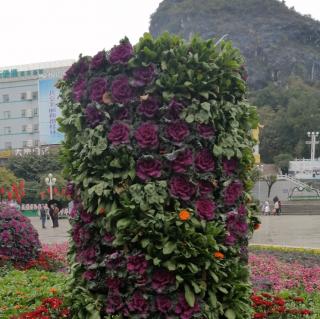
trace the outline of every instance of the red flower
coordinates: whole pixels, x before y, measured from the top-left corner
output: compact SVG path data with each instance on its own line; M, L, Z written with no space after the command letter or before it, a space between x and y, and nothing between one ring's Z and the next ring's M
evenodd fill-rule
M253 318L256 318L254 319L259 318L266 318L266 313L255 313Z

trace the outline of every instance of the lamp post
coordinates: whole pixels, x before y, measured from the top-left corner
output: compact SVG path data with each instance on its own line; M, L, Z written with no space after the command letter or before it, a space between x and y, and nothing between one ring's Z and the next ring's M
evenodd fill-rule
M257 167L259 172L258 187L258 198L260 202L260 182L261 178L260 174L263 173L263 164L258 164Z
M49 176L45 178L45 181L48 186L49 186L50 190L50 200L54 199L53 198L53 193L52 188L55 184L56 182L56 178L54 177L53 176L50 172L48 175Z
M320 144L319 143L317 140L318 135L319 137L319 132L307 132L308 137L311 138L311 141L306 141L306 144L310 144L311 146L311 160L315 160L315 148L316 144Z

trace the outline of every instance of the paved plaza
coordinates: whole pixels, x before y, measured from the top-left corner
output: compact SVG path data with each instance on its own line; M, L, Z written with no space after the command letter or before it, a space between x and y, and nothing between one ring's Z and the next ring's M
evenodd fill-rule
M251 241L253 244L276 245L299 247L320 248L320 216L293 216L287 215L285 216L262 216L261 218L262 224L259 230L256 231ZM51 221L47 221L46 229L42 229L40 219L36 217L30 217L31 221L38 231L42 243L60 243L68 240L68 236L67 231L71 228L67 219L59 220L60 228L52 228L52 224Z

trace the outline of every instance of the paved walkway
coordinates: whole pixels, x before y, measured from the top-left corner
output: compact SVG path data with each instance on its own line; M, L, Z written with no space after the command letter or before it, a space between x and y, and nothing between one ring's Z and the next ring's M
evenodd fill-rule
M52 224L51 220L47 220L46 223L46 228L42 230L42 226L41 221L39 217L29 217L33 225L37 230L39 234L40 241L43 243L49 243L47 244L56 243L60 243L68 241L68 235L67 231L70 229L70 225L68 220L66 219L60 219L59 222L59 227L57 228L52 228Z
M320 248L320 216L307 216L262 216L261 218L262 224L259 230L256 231L250 243L269 245L276 245L311 248ZM30 217L31 221L38 231L42 243L60 243L68 240L68 236L67 231L71 228L67 219L59 220L60 228L52 228L51 221L47 221L46 229L41 229L41 220L37 217Z
M289 216L261 216L261 227L254 234L251 243L257 244L276 245L310 248L320 248L320 215L315 216L307 215L293 216L287 215Z

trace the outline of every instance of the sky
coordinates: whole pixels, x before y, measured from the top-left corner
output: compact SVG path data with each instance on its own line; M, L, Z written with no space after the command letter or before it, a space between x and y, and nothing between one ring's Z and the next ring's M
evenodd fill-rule
M93 55L103 48L109 49L126 35L133 44L137 42L140 36L149 30L150 16L157 8L161 0L27 0L1 0L0 5L1 16L0 21L1 39L0 66L7 66L68 59L76 59L80 53L87 55ZM294 6L297 11L303 14L309 14L314 18L320 21L320 0L286 0L288 7Z

